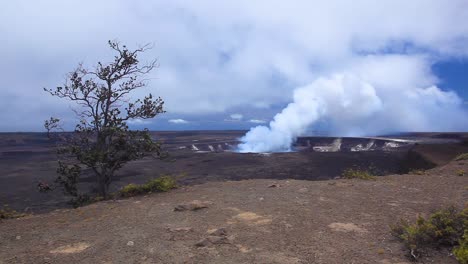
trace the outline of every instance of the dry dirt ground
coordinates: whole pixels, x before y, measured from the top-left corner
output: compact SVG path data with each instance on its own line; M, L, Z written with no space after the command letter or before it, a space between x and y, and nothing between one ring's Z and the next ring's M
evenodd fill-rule
M296 180L276 180L260 179L239 181L213 182L180 188L167 193L161 193L121 200L101 202L77 209L61 209L50 213L3 221L0 225L0 263L357 263L409 263L405 250L390 234L389 225L402 218L413 219L419 214L426 215L444 206L453 205L460 207L468 200L468 176L457 176L457 171L461 169L468 171L468 162L452 162L447 165L430 170L424 175L396 175L380 177L374 181L350 180L310 181ZM457 263L447 252L441 251L422 261L426 263ZM195 211L174 211L175 206L195 201L208 207Z

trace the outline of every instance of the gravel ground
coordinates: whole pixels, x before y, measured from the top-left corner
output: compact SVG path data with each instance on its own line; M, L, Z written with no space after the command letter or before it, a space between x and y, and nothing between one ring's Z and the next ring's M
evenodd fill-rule
M415 219L418 214L426 215L444 206L453 205L460 207L468 200L468 176L457 176L456 172L461 169L468 171L468 163L454 162L428 171L425 175L395 175L380 177L374 181L350 180L310 181L298 180L274 180L262 179L206 183L182 188L166 193L155 194L122 200L101 202L77 209L63 209L44 214L35 215L0 222L0 263L360 263L409 263L405 250L390 234L389 226L401 218ZM421 261L428 263L457 263L448 253L440 251ZM188 210L174 211L175 206L187 204Z

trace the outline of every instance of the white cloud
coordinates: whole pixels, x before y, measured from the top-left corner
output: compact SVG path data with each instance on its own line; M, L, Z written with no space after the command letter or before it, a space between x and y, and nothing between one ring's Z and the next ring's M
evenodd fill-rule
M249 121L250 123L259 124L263 124L267 122L265 120L257 119L250 119Z
M167 121L170 123L177 124L188 124L189 122L183 119L171 119Z
M297 1L293 4L281 0L171 1L147 1L103 0L98 2L89 0L76 0L66 1L54 0L36 1L19 0L3 2L0 12L0 34L9 41L2 44L0 66L1 73L0 129L10 129L10 123L25 129L41 129L41 120L57 113L69 112L68 106L43 93L41 88L60 85L66 72L71 70L82 60L86 65L113 59L105 44L107 40L117 38L132 48L139 43L155 42L155 48L144 55L143 61L158 57L161 66L148 77L148 90L135 93L134 98L150 92L165 99L167 112L179 115L198 113L221 113L235 107L267 108L292 101L295 88L309 84L321 77L326 78L336 73L354 72L365 63L374 63L370 59L362 61L366 54L382 55L387 52L398 53L405 60L415 61L425 70L413 77L420 82L437 85L436 77L430 73L430 66L438 60L468 56L468 2L464 0L417 0ZM396 61L390 68L384 63L375 63L374 75L391 77L393 84L404 83L405 71L393 76L393 67L403 67L407 64ZM387 59L383 56L376 56L374 60ZM385 86L389 91L395 87ZM22 120L20 125L14 120Z
M153 123L149 120L137 119L130 119L132 120L128 120L127 123L131 125L145 125Z
M238 120L236 121L242 120L243 116L242 114L237 114L238 113L234 114L231 114L230 116L232 120Z

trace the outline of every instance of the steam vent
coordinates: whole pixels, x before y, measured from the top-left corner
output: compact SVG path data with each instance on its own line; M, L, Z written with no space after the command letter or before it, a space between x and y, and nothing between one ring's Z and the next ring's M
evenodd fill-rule
M325 137L299 137L292 146L290 151L301 151L324 152L350 152L373 151L393 151L406 150L417 142L414 140L393 139L381 138L371 138L347 137L343 138ZM239 142L234 140L224 141L221 139L216 139L212 140L198 140L191 142L193 144L186 145L172 146L179 150L190 150L197 153L216 152L236 152L237 145Z

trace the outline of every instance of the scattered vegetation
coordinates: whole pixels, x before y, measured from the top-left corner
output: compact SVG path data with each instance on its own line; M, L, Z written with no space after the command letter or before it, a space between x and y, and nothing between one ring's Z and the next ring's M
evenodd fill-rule
M414 169L412 170L411 171L410 169L409 174L420 175L425 175L426 173L426 171L422 169Z
M455 158L456 161L467 160L468 160L468 153L464 153L459 155Z
M5 205L1 208L0 209L0 220L3 219L10 219L22 217L26 215L27 214L21 213L20 213L12 209L7 205Z
M346 179L352 179L371 180L375 180L376 178L372 173L370 170L365 170L357 168L347 168L349 169L345 169L342 174L342 177Z
M129 184L123 187L118 193L123 197L130 197L142 194L154 192L166 192L177 187L176 180L169 176L162 176L151 180L144 184L139 185L137 184Z
M463 176L467 173L462 169L459 170L455 173L459 176Z
M468 204L461 212L454 207L451 207L438 211L426 218L419 216L414 224L409 223L408 221L402 220L395 225L391 226L392 234L403 242L408 249L412 258L416 260L422 256L427 254L430 250L434 249L447 248L451 250L459 262L463 264L468 264Z
M117 196L124 197L128 197L155 192L166 192L172 189L177 188L177 184L175 178L168 176L161 176L161 177L150 180L144 184L129 184L125 186L120 190L116 193L109 193L105 199L103 196L93 196L85 194L79 194L73 197L69 202L74 208L76 208L97 202L114 198Z

